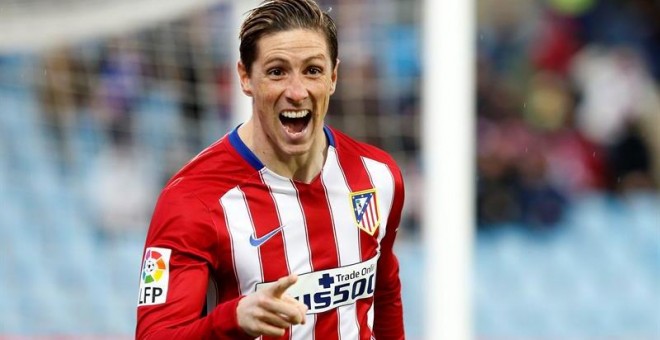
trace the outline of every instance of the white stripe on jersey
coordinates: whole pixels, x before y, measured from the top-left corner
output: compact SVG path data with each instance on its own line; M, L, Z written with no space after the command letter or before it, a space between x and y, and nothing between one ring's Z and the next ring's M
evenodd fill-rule
M372 330L372 334L373 332L374 313L374 304L372 303L368 311L367 318L369 329ZM373 334L372 337L373 339Z
M236 186L219 199L224 211L227 226L233 249L233 257L241 295L245 295L253 292L256 284L263 281L263 275L258 248L251 246L249 239L251 234L254 233L254 228L245 198L244 193Z
M295 273L300 274L312 272L311 255L307 232L307 225L297 191L291 180L279 176L266 169L262 173L263 182L268 186L276 205L280 221L283 227L282 230L287 261L291 273ZM316 315L311 314L306 316L306 324L295 326L295 332L291 332L291 340L304 339L313 339Z
M394 177L387 165L362 156L362 161L366 168L372 183L375 187L379 189L377 196L381 219L379 228L378 241L378 251L380 254L380 244L387 232L387 219L381 217L389 216L393 205L394 191ZM374 305L372 304L368 312L368 325L371 330L373 330L374 313Z
M321 180L326 189L329 200L337 240L340 266L345 266L356 263L361 262L361 251L359 237L360 229L355 225L354 218L351 214L352 210L349 199L350 189L338 161L336 151L334 147L329 147L325 166L323 170ZM339 315L339 338L346 340L359 338L359 327L357 319L357 315L356 304L338 307Z

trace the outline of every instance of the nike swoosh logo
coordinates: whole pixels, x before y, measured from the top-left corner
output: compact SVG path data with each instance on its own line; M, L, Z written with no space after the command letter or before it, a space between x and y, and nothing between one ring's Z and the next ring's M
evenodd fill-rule
M255 238L255 235L253 234L250 235L250 239L249 240L251 245L255 247L259 247L283 229L284 225L282 225L263 236L259 238Z

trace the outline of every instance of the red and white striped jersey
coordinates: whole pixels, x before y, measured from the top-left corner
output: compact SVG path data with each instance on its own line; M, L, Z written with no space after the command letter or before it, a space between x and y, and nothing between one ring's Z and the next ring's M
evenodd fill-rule
M326 126L325 131L329 144L325 163L320 174L308 185L278 175L266 168L240 139L236 129L202 152L172 178L159 197L146 240L138 304L136 338L141 339L173 339L250 338L239 327L236 320L236 307L240 298L292 273L298 274L300 280L286 292L309 307L306 323L289 328L282 339L404 339L398 262L392 250L403 203L403 183L400 171L391 157L382 150L356 141Z

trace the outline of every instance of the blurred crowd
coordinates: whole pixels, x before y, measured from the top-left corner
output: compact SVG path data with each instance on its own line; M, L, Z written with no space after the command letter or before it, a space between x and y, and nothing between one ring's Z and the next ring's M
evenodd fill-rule
M573 199L596 192L602 192L625 196L635 192L657 191L660 180L660 24L660 3L652 0L620 1L616 0L544 1L510 0L478 0L477 130L478 138L477 161L477 205L479 226L486 227L508 222L521 222L533 228L547 228L561 221L562 215Z
M517 221L536 228L545 228L559 222L574 198L596 192L606 192L624 196L632 192L657 191L660 171L660 4L652 0L477 0L477 148L477 222L482 227ZM226 2L207 10L136 32L64 46L39 55L29 86L36 92L45 129L54 142L61 175L85 179L92 208L105 230L111 233L137 227L144 228L157 195L164 182L193 155L232 128L232 79L235 75L233 23ZM423 188L419 156L420 47L419 0L328 0L320 2L338 21L340 45L340 82L330 107L328 123L392 153L402 166L407 184L407 198L403 219L407 230L415 232L419 225Z
M158 192L171 175L212 139L216 139L223 135L230 119L231 90L229 64L222 61L228 57L217 46L222 44L224 25L217 25L217 21L227 18L226 8L220 7L214 10L134 33L67 46L52 50L42 56L38 68L43 70L43 74L38 73L34 84L48 133L57 146L55 150L63 176L73 176L87 183L84 195L89 198L91 207L104 232L116 234L132 229L145 229ZM204 128L205 123L212 123L217 130L212 136Z

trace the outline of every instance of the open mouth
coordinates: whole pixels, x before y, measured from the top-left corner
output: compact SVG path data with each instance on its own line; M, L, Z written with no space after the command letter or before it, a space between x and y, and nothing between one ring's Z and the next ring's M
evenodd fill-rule
M290 110L281 112L279 116L280 121L287 133L291 134L295 134L302 133L308 125L311 120L312 116L310 110L300 110L294 111Z

